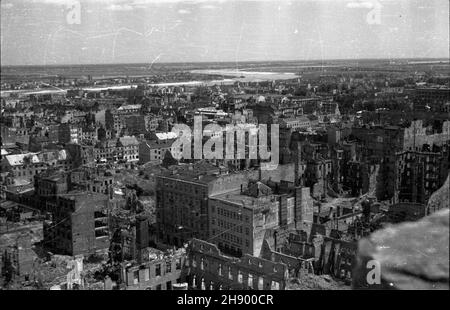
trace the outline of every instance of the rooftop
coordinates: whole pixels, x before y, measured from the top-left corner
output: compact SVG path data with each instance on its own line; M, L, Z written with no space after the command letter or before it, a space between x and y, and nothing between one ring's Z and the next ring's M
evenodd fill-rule
M224 194L217 195L210 197L213 199L220 200L237 205L242 206L242 205L247 208L256 209L266 206L268 202L275 202L276 200L274 195L270 195L264 196L257 198L243 193L239 190L235 190Z
M139 143L136 138L137 137L131 136L125 136L120 138L119 139L120 143L124 146L132 145L136 145L139 144Z
M169 171L162 174L161 176L166 178L175 179L201 184L207 184L219 178L222 172L228 171L225 169L203 161L192 164L180 165L173 168Z
M92 200L94 201L99 200L103 200L107 199L107 195L99 193L95 193L83 190L72 190L65 194L60 195L66 199L78 201Z
M11 166L16 166L23 165L25 164L27 159L29 159L31 163L39 163L40 161L37 155L39 153L28 153L24 154L20 154L10 155L5 156L6 159Z
M160 142L159 143L155 141L149 140L146 141L146 142L149 147L153 149L165 148L169 148L172 146L173 142L173 140L169 140Z
M176 139L178 136L178 134L174 132L162 132L158 133L155 133L156 137L160 140Z
M119 111L128 110L137 110L141 108L141 105L139 104L135 104L137 105L125 105L118 108Z

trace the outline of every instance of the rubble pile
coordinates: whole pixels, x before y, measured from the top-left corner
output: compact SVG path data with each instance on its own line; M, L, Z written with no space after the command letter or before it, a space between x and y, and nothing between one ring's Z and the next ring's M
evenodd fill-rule
M291 279L286 288L288 290L346 290L351 289L347 286L342 282L335 280L331 276L327 275L323 275L305 274L301 278L297 278Z

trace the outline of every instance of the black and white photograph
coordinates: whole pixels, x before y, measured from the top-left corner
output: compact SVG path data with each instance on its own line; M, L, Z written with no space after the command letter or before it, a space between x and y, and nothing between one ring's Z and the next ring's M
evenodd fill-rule
M115 291L137 291L169 307L193 306L203 308L243 305L275 307L308 299L305 291L322 291L314 300L327 299L324 291L370 292L405 290L449 290L450 118L449 0L1 0L0 229L0 291ZM21 292L18 298L27 299L29 293Z

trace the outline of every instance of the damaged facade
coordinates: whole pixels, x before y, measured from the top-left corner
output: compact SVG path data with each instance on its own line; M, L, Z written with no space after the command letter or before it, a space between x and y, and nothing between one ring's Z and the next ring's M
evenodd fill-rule
M247 254L238 259L223 255L215 245L199 240L193 239L190 243L188 249L186 280L190 287L200 289L224 289L222 290L230 289L281 290L285 288L288 272L286 265L255 257Z

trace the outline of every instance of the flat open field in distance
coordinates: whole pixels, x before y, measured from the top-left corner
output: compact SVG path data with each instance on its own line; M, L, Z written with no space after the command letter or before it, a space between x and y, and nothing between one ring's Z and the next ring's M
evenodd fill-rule
M419 71L436 70L448 75L449 63L447 59L426 60L412 59L389 60L385 59L369 59L365 60L335 60L295 61L253 62L189 63L165 63L143 64L112 64L90 65L69 65L47 66L1 66L1 81L5 82L24 79L35 80L51 79L61 77L69 79L92 77L92 79L154 76L180 72L202 72L197 70L215 70L226 69L232 71L240 70L241 71L289 73L339 72L356 70L361 71Z

